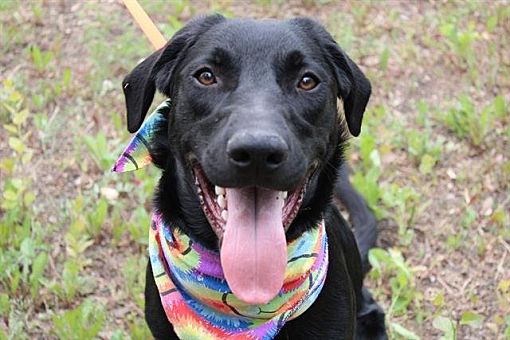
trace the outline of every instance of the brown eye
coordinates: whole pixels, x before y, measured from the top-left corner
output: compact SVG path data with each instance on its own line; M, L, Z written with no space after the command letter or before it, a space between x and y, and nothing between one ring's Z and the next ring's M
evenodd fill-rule
M299 88L306 91L309 91L315 88L318 84L319 83L316 77L310 74L305 74L301 79L298 85Z
M201 70L200 70L194 75L197 80L204 86L208 86L212 85L216 83L216 78L210 69L206 68L205 68Z

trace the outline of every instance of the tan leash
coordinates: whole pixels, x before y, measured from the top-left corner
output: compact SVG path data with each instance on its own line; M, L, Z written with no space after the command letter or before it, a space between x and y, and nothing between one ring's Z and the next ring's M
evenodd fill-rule
M158 29L154 23L144 10L140 5L137 0L122 0L124 4L136 22L142 30L155 49L157 50L161 48L165 45L167 41Z

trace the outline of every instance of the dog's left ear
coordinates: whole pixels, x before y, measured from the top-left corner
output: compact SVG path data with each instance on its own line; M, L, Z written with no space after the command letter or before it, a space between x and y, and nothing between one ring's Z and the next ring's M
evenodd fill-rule
M307 34L313 34L312 41L320 44L323 51L326 55L328 61L333 69L338 91L337 95L343 102L345 116L350 133L354 136L358 136L360 134L363 115L371 93L371 86L369 81L358 67L337 44L333 38L324 27L314 20L306 17L291 19L291 22L299 27Z
M325 45L326 49L331 57L335 71L335 75L338 91L338 97L343 100L344 111L350 133L354 136L358 136L360 134L363 115L371 93L371 84L359 68L336 43L333 39Z
M184 55L186 50L195 43L198 38L205 32L213 26L225 20L224 16L218 15L205 16L199 17L194 19L175 34L169 42L162 48L151 55L134 68L124 79L122 84L126 102L128 131L132 133L137 131L141 125L152 103L156 89L170 98L172 76L176 67Z

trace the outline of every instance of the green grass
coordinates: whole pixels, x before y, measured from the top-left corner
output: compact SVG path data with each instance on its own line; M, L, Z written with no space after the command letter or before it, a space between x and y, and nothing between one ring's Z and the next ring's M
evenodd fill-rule
M500 95L496 96L489 105L481 106L466 95L462 95L459 99L457 104L445 112L440 113L439 118L452 132L460 138L468 137L474 146L480 146L484 141L487 135L492 133L496 124L499 119L508 119L508 108L504 97Z
M85 300L81 305L74 309L53 316L52 318L54 329L53 331L58 338L63 339L82 340L95 339L104 325L106 314L103 308L99 306L90 300Z
M364 119L361 136L353 139L348 155L355 170L351 180L366 199L380 222L380 244L369 254L373 268L366 281L387 313L387 324L391 339L415 339L510 338L510 230L510 199L510 161L508 150L510 139L510 70L507 50L510 42L510 7L504 3L426 4L418 11L408 6L353 2L304 1L299 13L320 17L346 52L359 64L371 80L374 91ZM149 43L119 4L87 2L62 12L68 31L59 30L60 7L50 2L36 2L0 1L0 137L4 141L0 146L0 339L56 338L63 339L149 339L142 312L150 202L160 172L152 167L129 174L112 174L109 169L129 138L124 125L124 102L119 82L139 61L153 52ZM185 0L168 2L140 1L168 38L193 15L216 10L229 16L257 15L283 18L291 15L284 1L256 1L240 6L231 1L194 3Z

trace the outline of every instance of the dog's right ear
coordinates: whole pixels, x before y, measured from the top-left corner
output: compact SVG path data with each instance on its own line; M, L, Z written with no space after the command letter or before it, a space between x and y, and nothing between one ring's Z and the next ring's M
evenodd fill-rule
M200 36L213 26L225 20L223 16L218 14L209 16L195 18L175 34L169 42L162 48L151 55L135 67L124 79L122 83L126 103L127 115L127 123L128 131L132 133L137 131L141 125L152 102L156 88L168 97L170 97L170 88L173 72L179 62L183 57L187 49L193 45Z
M125 98L127 114L127 123L128 131L132 133L136 132L141 125L152 102L155 92L155 84L152 72L154 64L159 58L162 48L147 58L138 65L123 80L122 85Z
M322 47L329 60L333 70L337 85L337 96L342 99L343 103L345 116L348 128L353 136L357 136L360 134L363 115L371 93L371 86L369 81L358 67L337 44L331 35L327 32L325 28L313 19L305 17L300 17L289 20L292 24L299 26L303 32L313 37L312 42L317 43Z

